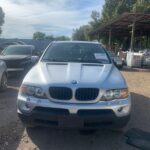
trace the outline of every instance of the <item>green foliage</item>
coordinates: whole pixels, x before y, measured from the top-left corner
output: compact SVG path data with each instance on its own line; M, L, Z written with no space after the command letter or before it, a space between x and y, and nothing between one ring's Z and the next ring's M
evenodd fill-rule
M1 27L4 23L5 12L4 14L2 7L0 7L0 33L1 35L2 31Z
M102 20L100 20L104 23L102 24L109 22L118 16L126 12L133 12L133 8L134 6L137 2L137 0L105 0L105 3L103 7L102 14Z
M73 30L72 39L75 40L86 41L90 40L89 39L90 28L89 25L85 25L81 26L79 29L75 29Z
M133 6L133 12L139 12L146 13L150 13L150 0L137 0L137 1Z
M96 11L92 11L91 15L91 19L92 19L89 23L89 24L91 28L91 30L99 27L101 23L100 13Z
M55 40L54 36L53 35L49 35L44 38L52 41Z
M116 11L117 13L116 9L120 3L120 0L105 0L105 5L103 7L102 13L102 17L101 21L104 23L108 23L106 22L111 21L109 20L113 18L116 17Z
M70 38L66 36L61 36L55 37L52 35L48 35L48 37L45 33L41 32L35 32L33 35L33 39L38 40L43 40L47 39L53 41L65 41L70 40Z
M45 39L45 35L46 37L45 33L39 32L35 32L33 35L33 39L37 40L41 40Z
M92 11L91 17L92 19L89 23L88 25L84 25L78 28L73 30L72 39L74 40L87 41L91 39L91 37L89 35L90 32L96 28L98 28L100 23L100 13L96 11Z
M54 40L59 41L66 41L70 40L70 38L65 36L59 36L54 38L56 39Z

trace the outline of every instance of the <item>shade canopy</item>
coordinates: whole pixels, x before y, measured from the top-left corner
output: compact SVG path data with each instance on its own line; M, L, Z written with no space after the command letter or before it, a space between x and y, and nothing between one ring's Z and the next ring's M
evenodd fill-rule
M104 35L108 35L111 29L111 33L112 35L121 36L129 36L131 35L132 25L135 21L135 36L148 35L148 32L150 35L150 14L138 13L124 13L119 17L108 23L103 26L100 27L92 32L91 35L100 35L98 36Z

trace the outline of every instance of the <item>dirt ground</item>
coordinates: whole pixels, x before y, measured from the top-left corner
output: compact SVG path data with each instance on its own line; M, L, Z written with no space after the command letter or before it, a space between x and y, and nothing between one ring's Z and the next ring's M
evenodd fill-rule
M60 150L58 149L65 150L135 150L137 149L126 144L126 138L124 134L128 129L133 128L138 128L150 132L150 72L136 72L122 71L123 74L128 84L130 92L131 92L132 100L133 107L130 121L126 128L122 131L100 130L92 134L86 135L82 134L78 131L74 130L59 130L47 128L41 128L26 130L22 125L17 116L16 111L16 102L18 89L21 83L21 79L15 78L17 79L9 79L9 87L7 91L3 93L0 93L0 150L39 150L37 149L44 150Z

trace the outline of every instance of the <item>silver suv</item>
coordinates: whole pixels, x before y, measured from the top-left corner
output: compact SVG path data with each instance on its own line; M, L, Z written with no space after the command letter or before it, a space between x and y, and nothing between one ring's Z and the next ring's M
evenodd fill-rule
M6 90L7 86L7 69L6 65L4 61L0 60L0 91L2 91Z
M125 80L119 71L112 62L105 49L98 42L92 42L68 41L66 42L54 42L50 44L43 54L36 66L31 69L23 80L18 96L18 114L23 123L29 126L42 126L72 128L95 128L112 126L115 127L122 127L126 125L130 118L131 104L130 95Z

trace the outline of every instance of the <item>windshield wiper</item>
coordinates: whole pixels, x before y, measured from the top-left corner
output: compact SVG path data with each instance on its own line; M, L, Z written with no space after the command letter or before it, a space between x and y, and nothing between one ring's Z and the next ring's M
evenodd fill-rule
M55 62L77 62L84 63L82 62L87 63L97 63L104 64L104 62L100 61L86 60L72 59L65 59L67 60L63 59L65 60L53 59L42 59L42 61Z
M80 60L79 62L92 63L99 63L103 64L105 62L100 61L88 60Z
M53 59L42 59L42 61L55 62L67 62L69 60L65 60Z

